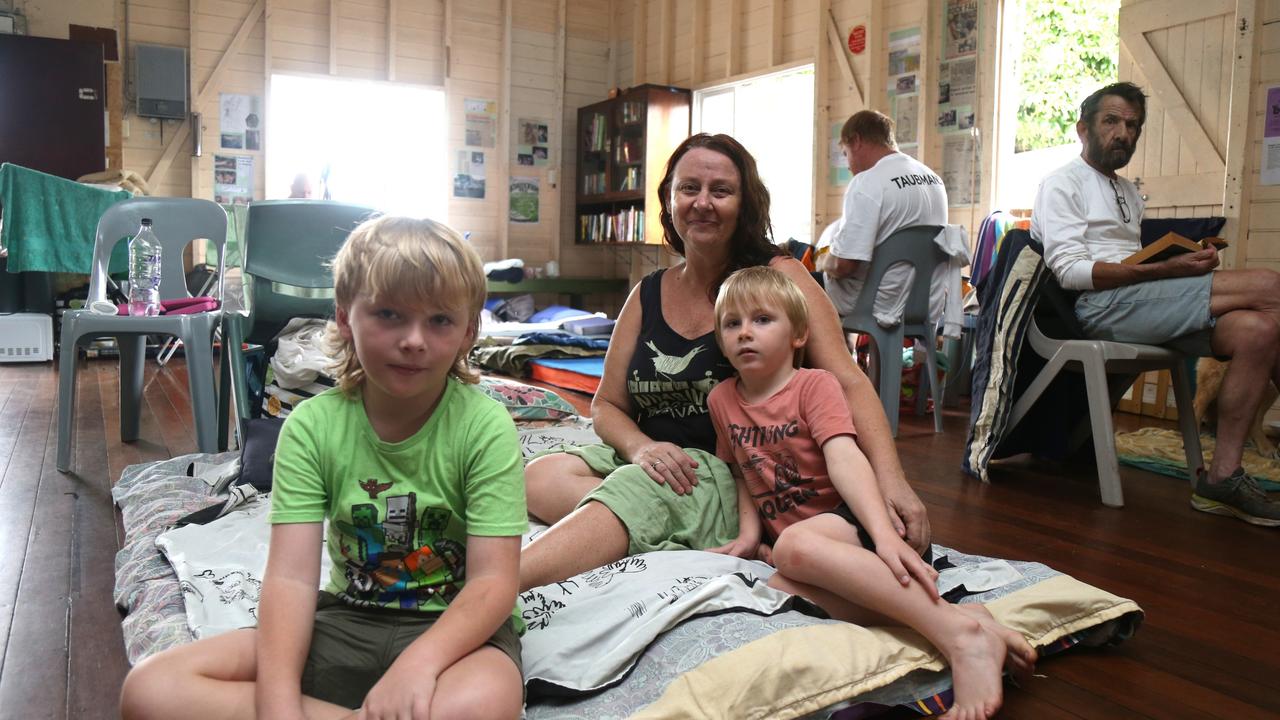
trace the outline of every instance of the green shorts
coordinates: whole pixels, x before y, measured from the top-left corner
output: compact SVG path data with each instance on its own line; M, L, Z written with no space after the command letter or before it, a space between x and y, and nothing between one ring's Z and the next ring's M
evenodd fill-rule
M585 497L578 506L591 501L600 502L612 511L626 527L629 537L628 555L659 550L702 549L724 545L738 536L737 492L734 480L727 465L713 454L699 449L683 449L699 464L695 471L698 482L690 495L678 495L666 485L654 482L640 466L626 462L607 444L595 444L581 447L562 446L554 451L570 453L584 460L592 471L603 477L601 484Z
M318 598L311 644L302 676L302 691L305 695L352 709L360 707L366 695L404 650L438 620L442 613L378 608L369 609L350 606L331 593L321 591ZM502 651L522 670L520 637L510 616L485 643Z

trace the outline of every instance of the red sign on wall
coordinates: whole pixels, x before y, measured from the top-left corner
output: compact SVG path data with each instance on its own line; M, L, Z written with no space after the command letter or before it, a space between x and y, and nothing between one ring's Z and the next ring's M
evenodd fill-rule
M850 32L848 38L848 46L850 51L855 55L860 54L866 49L866 25L856 25Z

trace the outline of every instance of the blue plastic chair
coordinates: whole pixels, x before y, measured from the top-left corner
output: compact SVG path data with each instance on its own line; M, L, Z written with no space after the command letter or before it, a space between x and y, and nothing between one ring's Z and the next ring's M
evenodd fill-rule
M942 430L942 397L937 379L936 326L929 318L931 282L936 266L948 261L948 257L934 241L942 230L942 226L913 226L898 230L876 247L866 280L852 311L840 318L845 331L869 334L874 341L877 353L876 374L877 389L893 435L897 437L902 365L903 340L908 337L921 339L927 354L928 383L933 395L935 433ZM891 327L882 327L873 315L877 291L885 273L894 265L903 262L915 268L901 322Z
M369 207L322 200L292 199L255 202L249 205L243 252L243 271L249 278L246 290L247 312L228 312L224 315L223 334L228 360L222 365L218 412L220 435L225 441L230 416L229 403L233 396L241 431L245 422L257 415L256 409L250 407L248 381L242 348L244 341L267 345L290 319L297 317L331 317L333 309L333 278L329 264L352 230L377 212Z
M96 338L115 337L120 352L120 435L123 442L135 441L139 433L146 337L153 334L178 337L184 345L197 444L201 452L216 452L219 444L213 357L213 336L221 321L221 309L208 312L148 317L95 314L89 310L69 311L62 318L60 345L57 469L67 473L70 469L74 425L78 349ZM192 240L207 239L218 252L218 276L217 297L221 299L227 215L216 203L202 199L145 197L126 200L107 209L98 222L91 271L87 306L107 300L108 263L113 246L136 232L143 217L150 217L162 248L160 297L166 299L190 297L184 272L183 253Z

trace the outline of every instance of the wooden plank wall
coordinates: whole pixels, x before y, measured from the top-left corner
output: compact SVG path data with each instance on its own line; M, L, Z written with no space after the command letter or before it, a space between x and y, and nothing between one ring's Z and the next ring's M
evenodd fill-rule
M1231 57L1234 41L1231 15L1219 15L1144 33L1145 37L1220 157L1226 156L1228 135L1232 66ZM1205 158L1197 158L1183 131L1158 99L1154 97L1148 102L1148 119L1133 158L1123 174L1133 178L1150 179L1142 184L1142 192L1149 195L1146 217L1191 217L1223 214L1221 203L1195 204L1179 197L1203 178L1211 193L1220 195L1221 171ZM1153 83L1137 65L1130 51L1121 44L1119 78L1133 81L1144 87L1149 96L1154 96ZM1122 7L1154 4L1147 0L1123 0Z
M467 0L265 0L266 12L251 26L238 53L222 58L258 0L130 0L128 41L186 47L191 50L193 98L208 86L202 107L204 157L191 159L188 141L169 153L173 159L155 182L157 195L212 197L212 156L218 152L218 104L220 92L251 93L267 101L267 79L272 72L304 74L447 87L450 116L449 167L424 171L451 173L459 150L463 149L463 102L467 97L500 101L499 148L485 148L488 187L485 200L450 200L450 222L472 233L472 241L486 258L521 257L534 266L559 259L573 275L602 275L616 269L608 256L585 249L561 253L560 229L572 212L572 174L575 107L604 98L611 83L606 76L610 11L616 3L605 0ZM161 160L181 122L156 123L130 115L124 146L124 166L148 174ZM542 185L540 223L519 225L504 222L508 175L536 176ZM552 157L547 166L513 168L519 118L537 118L550 124ZM265 197L265 145L262 151L235 151L254 156L256 197ZM451 44L446 54L446 3L452 12ZM215 69L224 61L226 66L211 85Z
M1262 141L1267 111L1267 88L1280 85L1280 0L1259 0L1255 42L1254 84L1249 101L1250 117L1245 170L1245 180L1247 195L1247 234L1236 255L1237 267L1259 267L1280 271L1280 186L1265 186L1261 184ZM1267 420L1273 422L1280 421L1280 402L1268 412Z
M448 87L451 112L450 166L462 144L462 99L470 97L502 99L504 58L511 64L506 145L511 146L519 117L550 118L560 139L559 162L535 170L543 184L542 223L513 227L502 219L508 160L487 149L489 191L485 200L452 200L451 220L470 231L489 260L502 251L537 264L557 258L565 275L637 275L668 259L655 249L576 247L572 241L577 107L604 98L610 89L649 81L698 88L816 58L822 61L818 111L835 123L865 105L884 110L883 79L872 79L874 58L886 52L889 32L914 26L924 29L922 156L926 163L941 170L941 137L930 122L937 110L935 81L943 0L566 0L561 21L560 0L448 0L453 17L446 78L445 0L265 0L267 11L228 66L204 108L204 155L193 168L184 147L157 183L159 194L210 195L212 153L217 147L217 93L223 90L265 95L265 76L273 71L385 80ZM1150 33L1147 37L1220 153L1227 152L1234 18L1222 16ZM1261 123L1266 87L1280 80L1280 0L1260 0L1246 168L1246 234L1236 246L1236 265L1280 268L1280 190L1259 185L1256 159L1261 151ZM195 93L208 79L255 0L130 0L129 41L193 47ZM986 213L990 203L994 118L996 0L981 0L983 51L979 65L979 116L983 153L982 203L972 211L954 210L952 220L965 223ZM1131 170L1133 175L1194 174L1203 170L1160 108L1154 107ZM154 123L127 112L124 166L145 172L158 161L179 123ZM856 23L868 25L868 51L857 57L824 43L828 13L841 40ZM813 219L818 230L839 213L842 188L827 184L824 171ZM1217 213L1221 205L1153 207L1152 216ZM837 63L849 62L862 91L851 89ZM825 169L827 126L814 157ZM1121 76L1133 74L1132 58L1121 52ZM511 41L504 39L507 5L511 14ZM264 182L262 154L257 155L258 188ZM557 72L561 72L561 104L556 103ZM557 49L562 23L565 48ZM396 12L388 31L388 10Z
M1265 186L1261 184L1260 163L1265 115L1267 111L1266 94L1269 87L1280 86L1280 0L1264 0L1259 3L1260 13L1257 42L1259 55L1250 107L1251 115L1249 149L1247 153L1247 183L1251 191L1252 202L1249 206L1248 234L1241 263L1242 267L1264 267L1280 271L1280 186Z

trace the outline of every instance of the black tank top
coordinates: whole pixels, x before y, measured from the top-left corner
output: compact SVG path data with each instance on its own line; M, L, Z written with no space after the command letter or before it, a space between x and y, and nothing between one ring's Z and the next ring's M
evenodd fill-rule
M640 293L642 312L642 325L627 372L627 391L636 410L636 420L640 430L654 440L715 452L715 435L707 404L707 395L716 384L733 375L733 369L716 344L713 330L691 341L679 335L666 322L661 307L661 279L665 270L658 270L642 279Z

